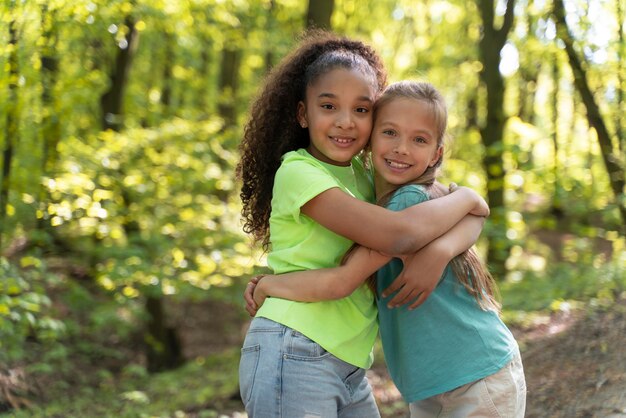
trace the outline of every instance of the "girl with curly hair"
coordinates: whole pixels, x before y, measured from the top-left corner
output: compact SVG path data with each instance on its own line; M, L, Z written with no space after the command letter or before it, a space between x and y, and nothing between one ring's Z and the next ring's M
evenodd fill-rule
M438 239L469 213L485 217L489 210L483 199L470 189L462 188L447 196L396 213L375 205L372 180L359 155L368 141L372 126L372 109L386 82L384 67L374 50L361 42L315 30L304 38L298 47L273 70L253 105L240 148L242 156L236 171L242 182L244 230L257 238L268 252L267 263L275 274L336 266L353 242L389 254L406 254L415 252L434 239ZM241 396L250 417L379 417L378 411L364 371L372 364L372 347L377 334L377 311L372 293L364 286L341 300L305 303L276 298L268 298L251 322L242 349L239 372ZM402 291L407 299L423 298L421 294L430 292L439 277L416 278L409 262ZM449 260L447 250L437 257L444 266Z

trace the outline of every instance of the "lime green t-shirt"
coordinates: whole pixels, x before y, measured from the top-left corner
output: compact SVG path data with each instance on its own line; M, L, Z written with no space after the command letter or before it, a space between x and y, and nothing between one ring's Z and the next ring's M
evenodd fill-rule
M361 161L356 157L347 168L324 163L314 158L304 148L285 154L281 165L275 176L270 223L271 250L268 256L268 264L276 274L288 272L333 267L339 265L341 259L353 242L332 232L300 212L300 208L312 198L329 189L337 187L356 198L370 202L374 199L373 184ZM373 295L366 286L362 286L349 296L339 300L309 303L291 301L278 298L268 298L258 312L257 316L265 317L297 330L319 344L326 350L342 360L359 367L369 368L373 360L372 347L378 331L377 312Z

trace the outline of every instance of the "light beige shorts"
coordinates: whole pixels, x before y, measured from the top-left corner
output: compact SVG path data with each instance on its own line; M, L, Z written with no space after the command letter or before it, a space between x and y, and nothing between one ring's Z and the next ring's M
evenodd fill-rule
M514 418L524 418L526 402L526 386L522 362L518 352L510 363L494 374L482 379L465 385L448 392L409 404L411 418L425 418L429 417L448 418L465 418L474 417L487 418L491 417Z

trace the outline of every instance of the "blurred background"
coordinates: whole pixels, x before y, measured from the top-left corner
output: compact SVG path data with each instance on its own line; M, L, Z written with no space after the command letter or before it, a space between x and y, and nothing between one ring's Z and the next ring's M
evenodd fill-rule
M382 56L392 81L408 78L430 80L448 100L451 142L447 148L444 180L472 187L488 198L492 212L477 247L500 283L506 321L522 345L529 387L529 416L626 416L626 325L625 175L626 53L624 0L394 0L359 1L353 0L3 0L0 9L0 417L245 417L238 394L237 371L239 349L248 319L240 294L250 275L266 270L262 251L241 231L239 191L234 169L248 107L268 71L294 46L303 30L314 25L370 43ZM385 373L384 361L377 345L377 362L370 374L383 417L406 417L406 408Z

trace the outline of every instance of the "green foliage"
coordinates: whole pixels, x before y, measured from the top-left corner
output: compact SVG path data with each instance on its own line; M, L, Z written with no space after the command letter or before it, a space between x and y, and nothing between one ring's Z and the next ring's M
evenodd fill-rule
M51 302L44 287L44 281L48 279L48 274L40 259L33 257L23 257L20 261L20 267L14 266L5 258L0 257L0 365L6 365L23 359L25 354L23 348L27 340L35 340L45 345L55 341L65 334L65 325L55 317L51 307Z
M51 404L17 416L39 416L218 416L208 405L234 392L236 353L193 361L180 370L151 377L135 361L146 296L173 297L180 303L206 298L230 301L240 310L242 281L264 263L260 253L241 232L237 184L233 173L245 112L269 68L288 52L303 27L306 3L293 0L199 0L176 2L161 0L35 0L2 2L0 12L0 151L5 158L8 145L14 145L9 166L0 158L0 173L9 171L7 217L0 220L0 249L11 257L0 258L0 365L25 364L30 374L55 383L45 395ZM503 165L488 168L504 174L505 210L493 214L507 223L489 244L498 248L513 247L501 285L506 315L564 309L579 302L608 303L625 292L624 241L616 232L621 224L594 133L590 130L565 61L546 18L550 3L521 2L507 47L518 54L518 66L506 74L505 112L509 117L504 138L496 142L504 156ZM482 32L475 2L388 0L364 3L353 0L336 0L332 21L337 32L369 42L381 53L392 81L404 78L428 78L445 94L449 109L449 132L454 141L447 146L444 181L454 181L486 193L483 150L477 126L485 119L485 94L477 78L482 65L476 48ZM623 127L624 104L618 102L619 80L626 77L616 30L599 33L593 20L616 23L611 2L590 5L586 11L574 1L571 9L576 47L586 54L589 80L613 133ZM139 39L124 85L121 132L102 132L100 97L111 85L118 53L125 48L125 36L133 25ZM234 88L219 91L223 49L239 49L242 62ZM238 123L232 130L224 130L217 103L234 103ZM17 135L7 134L9 118L17 118ZM536 238L547 231L559 238L552 243ZM604 257L597 244L610 245L613 256ZM16 28L16 45L10 45L10 27ZM94 371L92 375L76 374L81 367ZM492 220L488 220L483 236L489 236Z
M219 416L219 409L238 388L237 366L239 359L239 350L230 350L221 354L196 359L177 370L150 376L142 366L131 364L125 367L117 377L104 370L99 371L96 377L99 383L97 387L80 386L69 390L56 382L50 390L51 402L44 406L24 412L14 412L9 415L13 418L57 417L70 418L107 418L120 417L157 418L215 417Z
M586 264L582 262L576 264L566 263L558 263L552 264L542 271L527 271L518 275L500 285L504 308L514 317L514 312L519 311L529 312L538 311L555 311L590 302L597 304L609 305L622 298L626 297L626 256L623 252L612 262L600 265Z
M75 251L85 254L95 266L95 278L100 285L124 298L136 298L143 294L170 295L191 288L207 290L213 286L229 286L234 278L251 273L253 252L240 230L233 172L236 155L221 145L228 138L219 132L220 124L216 121L196 123L174 120L155 129L133 129L122 133L104 132L89 141L67 139L62 146L72 149L71 157L66 158L59 173L45 182L48 192L54 198L42 212L42 217L53 225L58 234L70 240Z

